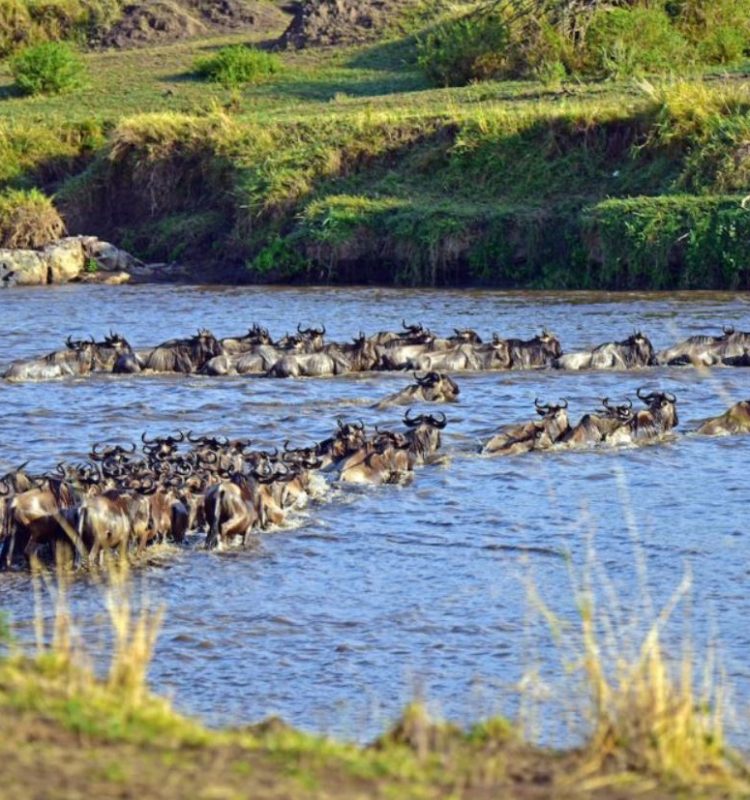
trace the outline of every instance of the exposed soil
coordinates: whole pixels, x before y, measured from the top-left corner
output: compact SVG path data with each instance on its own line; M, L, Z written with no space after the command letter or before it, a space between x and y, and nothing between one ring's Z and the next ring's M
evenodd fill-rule
M274 4L260 0L147 0L124 7L122 17L101 39L102 46L122 48L162 43L246 28L255 33L267 34L269 38L275 38L289 17Z
M160 744L141 746L123 742L106 742L66 728L41 716L2 707L0 711L0 761L3 772L0 799L53 798L59 800L146 798L153 800L248 798L255 800L300 800L307 798L350 800L377 798L421 798L465 798L469 800L571 800L575 798L597 800L658 800L679 796L673 792L648 788L643 782L597 781L591 792L572 777L577 767L575 754L556 756L526 746L509 744L475 756L459 768L451 757L454 767L431 779L405 780L358 773L326 757L287 753L274 747L250 749L237 745L167 747Z
M376 38L388 25L393 23L403 9L413 4L413 0L307 0L307 2L290 3L287 8L296 15L279 42L279 46L284 49L302 49L308 47L363 43Z

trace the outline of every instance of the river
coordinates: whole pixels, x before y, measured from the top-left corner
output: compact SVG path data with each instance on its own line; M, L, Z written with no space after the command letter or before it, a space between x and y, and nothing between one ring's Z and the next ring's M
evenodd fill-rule
M575 677L565 677L573 633L564 627L562 646L528 595L529 581L564 624L577 619L572 582L580 574L593 541L597 554L596 574L605 572L626 628L643 626L649 612L666 604L689 570L693 588L665 636L677 647L689 626L697 653L715 641L742 715L750 698L750 594L747 590L750 544L746 512L750 437L710 439L688 434L698 421L750 396L750 370L725 368L708 373L666 368L638 373L505 372L459 376L460 404L446 407L445 465L422 468L411 485L361 490L334 488L287 529L265 534L253 550L211 555L194 546L169 552L161 565L138 573L151 598L167 607L151 673L152 688L173 697L177 707L214 724L241 724L275 713L303 728L365 741L382 730L417 693L443 714L462 723L492 713L534 709L528 697L554 695L554 737L576 736L567 726ZM336 288L240 288L67 286L0 292L3 362L56 349L64 338L118 331L139 347L208 327L218 336L240 334L256 320L278 336L298 324L326 324L328 338L346 340L361 330L398 329L403 318L447 334L455 326L528 338L545 326L558 335L566 351L625 337L640 327L658 349L695 333L717 333L724 324L750 330L748 296L693 293L682 295L624 295ZM42 384L0 385L0 470L29 459L37 471L86 454L93 441L129 439L190 428L195 432L251 437L260 445L313 442L329 436L338 415L399 428L403 409L376 411L370 406L410 381L399 373L313 380L130 376L107 376ZM500 424L533 418L533 399L568 398L573 419L596 407L600 397L633 397L640 384L677 394L681 434L671 443L634 449L532 454L508 459L478 457L479 444ZM106 620L100 590L83 578L72 587L72 602L93 655L105 648ZM30 636L32 609L28 574L0 574L0 608L10 613L21 636ZM543 706L539 725L549 733L550 711Z

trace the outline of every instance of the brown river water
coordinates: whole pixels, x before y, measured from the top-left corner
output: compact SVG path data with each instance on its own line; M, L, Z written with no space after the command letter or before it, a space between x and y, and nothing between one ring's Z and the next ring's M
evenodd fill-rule
M575 677L563 677L569 664L527 595L528 579L563 622L576 619L570 573L582 569L593 537L598 557L629 631L636 635L649 610L666 604L689 569L693 590L665 636L677 645L688 626L698 654L715 641L739 711L736 738L746 745L750 676L750 534L747 517L750 437L704 438L689 434L699 420L750 396L750 370L724 368L701 374L690 368L661 368L635 373L504 372L458 376L461 403L446 408L445 465L421 468L411 486L359 489L335 487L286 529L264 534L257 549L217 554L200 550L198 536L187 548L174 548L137 576L150 596L168 609L150 676L153 689L173 697L177 707L212 724L241 724L275 713L306 729L362 740L379 733L417 692L447 717L463 722L498 712L514 714L527 703L516 689L524 674L539 673L528 693L553 695L561 713L569 706ZM528 338L545 326L558 335L566 352L625 337L639 327L659 349L696 333L718 333L724 324L750 331L750 301L744 294L624 295L434 291L358 288L66 287L0 292L2 362L58 349L67 334L101 336L113 328L140 348L208 326L218 337L242 333L256 320L278 336L300 323L326 325L330 340L399 327L403 317L446 334L455 326ZM373 403L410 382L404 375L390 373L337 378L290 380L156 376L106 376L41 384L0 384L0 471L30 459L32 470L49 468L62 459L83 458L95 440L124 440L180 430L253 438L258 444L311 443L331 434L338 414L399 429L403 409L373 410ZM568 398L573 422L602 398L634 397L640 384L677 394L681 434L669 443L632 449L537 453L507 459L479 457L478 447L499 424L533 418L533 399ZM70 591L82 633L95 657L106 649L107 622L100 590L82 577ZM0 573L0 609L10 614L20 637L32 637L29 575ZM557 742L576 735L548 709L540 727Z

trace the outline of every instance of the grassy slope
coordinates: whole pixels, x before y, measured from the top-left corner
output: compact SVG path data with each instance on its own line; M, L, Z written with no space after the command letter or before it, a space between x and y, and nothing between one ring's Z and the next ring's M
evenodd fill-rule
M52 785L58 798L123 797L177 798L347 798L507 798L511 800L539 800L553 798L600 798L604 800L654 799L668 797L712 798L740 796L743 784L726 778L701 790L678 783L659 783L634 772L629 774L599 768L586 752L553 753L522 744L503 720L486 723L467 733L430 723L418 708L412 708L378 747L362 749L299 733L275 721L236 731L211 731L174 713L165 701L148 695L134 702L129 692L101 684L50 656L37 660L0 660L0 759L4 768L0 797L47 797Z
M409 39L358 49L284 54L287 71L279 80L235 94L193 80L188 73L195 56L227 42L247 40L236 36L135 51L90 54L90 86L72 96L44 99L17 99L1 84L0 178L11 183L38 182L56 191L73 228L112 235L147 258L216 264L229 279L381 281L408 283L475 283L548 287L733 288L750 286L750 263L746 255L750 224L739 200L750 190L746 100L733 77L683 86L669 98L649 97L634 85L584 84L555 89L531 82L490 83L458 89L430 90L414 67ZM706 116L689 111L704 104Z

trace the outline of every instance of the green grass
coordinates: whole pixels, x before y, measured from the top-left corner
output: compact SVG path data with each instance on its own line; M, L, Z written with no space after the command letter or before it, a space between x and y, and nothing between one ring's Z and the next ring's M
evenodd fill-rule
M500 81L449 89L430 89L416 65L415 43L409 36L365 47L280 54L284 69L259 85L233 91L199 81L192 72L194 61L232 45L252 44L252 37L235 35L132 51L95 53L84 56L91 82L67 97L18 98L12 94L9 77L0 87L0 182L17 187L39 186L54 193L71 228L111 236L150 260L201 263L200 276L239 280L319 280L416 284L472 284L558 288L733 288L750 286L750 262L731 236L745 237L744 212L738 200L750 190L750 160L746 155L748 93L734 77L696 71L671 87L623 82L574 82L558 88L536 81ZM722 211L713 227L688 209L696 196ZM657 206L664 223L642 225L637 221ZM710 269L698 263L703 257L716 261Z

